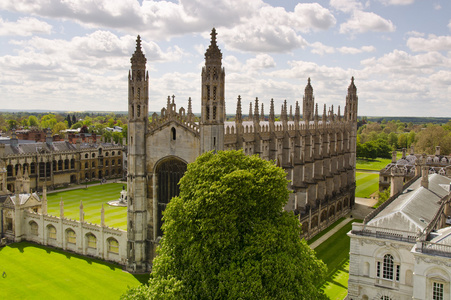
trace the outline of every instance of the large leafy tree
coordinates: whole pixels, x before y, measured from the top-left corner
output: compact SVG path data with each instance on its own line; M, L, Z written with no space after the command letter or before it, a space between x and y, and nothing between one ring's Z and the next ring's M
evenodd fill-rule
M242 151L221 151L216 154L210 152L202 155L193 163L189 165L186 173L180 181L180 196L172 199L164 213L164 235L159 247L159 253L153 262L153 271L148 285L129 290L122 298L127 299L325 299L325 294L314 285L324 280L326 267L315 255L305 241L300 239L301 227L293 213L281 210L287 201L289 194L285 172L271 162L263 160L256 156L245 156Z

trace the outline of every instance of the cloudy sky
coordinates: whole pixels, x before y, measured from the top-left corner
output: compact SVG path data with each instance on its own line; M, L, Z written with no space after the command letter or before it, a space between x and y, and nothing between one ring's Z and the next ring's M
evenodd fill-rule
M186 0L160 1L138 0L0 0L0 109L20 109L125 111L127 107L127 79L131 55L134 51L136 36L141 35L150 77L150 111L159 111L165 104L168 95L175 95L177 105L186 107L188 97L192 97L194 112L200 112L200 77L205 50L209 43L211 27L216 27L226 73L226 99L227 113L235 113L237 95L243 98L244 115L248 112L248 103L257 97L265 104L265 113L269 112L269 102L272 97L278 108L285 98L291 104L301 101L307 78L311 77L316 103L343 107L351 76L355 77L359 98L359 116L424 116L451 117L451 44L451 0L325 0L313 2L285 0Z

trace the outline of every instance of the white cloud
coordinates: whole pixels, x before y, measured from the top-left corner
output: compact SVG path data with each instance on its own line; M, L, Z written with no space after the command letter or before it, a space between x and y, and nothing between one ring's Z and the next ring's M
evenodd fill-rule
M439 3L435 3L434 5L434 9L436 10L440 10L441 9L441 5Z
M422 37L426 34L415 31L410 31L406 33L407 36L418 37Z
M323 44L319 42L315 42L308 45L313 48L311 51L312 53L320 55L336 53L334 48Z
M330 0L330 6L331 6L336 9L343 12L348 13L358 10L362 10L364 7L362 3L356 0Z
M414 0L381 0L379 1L385 5L409 5L414 3L416 1Z
M341 47L337 49L340 53L345 54L356 54L368 52L372 52L376 51L375 47L373 46L363 46L359 48L351 47Z
M20 18L15 22L10 22L7 20L3 20L0 16L0 36L30 36L34 34L50 34L52 30L52 26L45 22L39 20L35 18L28 17Z
M300 30L305 32L311 29L326 30L335 25L336 21L335 18L329 10L323 7L317 3L300 3L296 5L293 15L292 13L286 13L293 18L293 25Z
M276 62L274 60L270 55L266 54L258 54L255 58L249 59L246 62L247 65L253 69L257 70L264 69L273 68L276 66Z
M412 37L407 40L407 46L413 51L417 52L440 51L451 51L451 36L441 36L429 35L428 38Z
M447 26L451 32L451 19Z
M387 20L376 14L371 12L355 11L352 16L351 19L344 23L340 27L340 33L364 33L369 31L384 32L391 32L395 31L395 27L391 21Z

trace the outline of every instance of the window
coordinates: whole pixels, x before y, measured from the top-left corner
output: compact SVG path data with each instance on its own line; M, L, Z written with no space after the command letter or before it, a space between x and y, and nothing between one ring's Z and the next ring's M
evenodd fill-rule
M172 137L172 140L176 140L176 130L173 126L171 129L172 136L171 134Z
M109 156L109 152L105 152L105 156Z
M75 232L71 229L69 229L66 231L66 235L67 243L75 244L76 242L76 236Z
M111 239L108 239L108 252L114 253L118 254L119 252L119 244L117 240L113 238L109 238Z
M388 296L381 296L380 300L393 300Z
M56 239L56 228L54 226L50 225L49 227L48 225L48 238L51 239L57 240Z
M118 159L118 165L122 164L121 163L121 159Z
M7 168L7 175L8 177L12 177L13 175L13 167L12 165L8 165Z
M69 169L69 159L65 159L64 162L64 168L65 170Z
M86 160L88 158L88 154L86 152L85 156Z
M105 162L105 166L108 166L109 165L109 161L107 159Z
M88 248L92 248L96 249L97 248L97 244L96 237L92 234L87 234L87 238Z
M116 155L115 154L115 151L112 151L112 156Z
M92 158L95 158L95 153L92 153Z
M118 155L122 154L121 153L121 151L118 151Z
M433 282L433 286L432 299L435 300L443 300L444 298L444 285L443 283Z
M85 168L88 168L88 163L86 161L85 166Z
M389 254L387 254L384 256L383 265L383 269L382 278L384 279L393 280L393 276L394 262L393 256Z
M95 168L95 162L92 162L92 168Z
M71 159L70 163L71 169L74 169L75 167L75 159Z
M111 163L113 167L115 164L115 160L113 159Z
M30 228L31 234L37 236L38 234L38 227L37 223L33 221L33 222L30 223Z

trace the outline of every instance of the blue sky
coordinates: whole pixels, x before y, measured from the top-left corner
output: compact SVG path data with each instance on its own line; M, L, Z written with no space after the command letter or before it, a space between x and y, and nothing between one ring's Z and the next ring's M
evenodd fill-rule
M314 2L279 0L189 0L169 1L105 0L1 0L0 8L0 109L86 110L123 111L127 110L127 79L131 55L134 51L136 36L141 35L150 78L150 111L159 111L166 103L167 95L174 95L178 106L186 107L188 97L192 98L194 112L200 112L200 76L206 48L209 43L211 27L216 27L226 73L226 101L227 113L235 113L237 96L241 95L244 108L257 97L265 106L265 113L269 112L270 99L274 98L277 109L285 99L294 106L296 100L301 102L307 78L311 78L315 99L321 108L324 104L343 107L351 76L355 77L359 98L359 116L399 116L450 117L451 93L451 0L326 0Z

